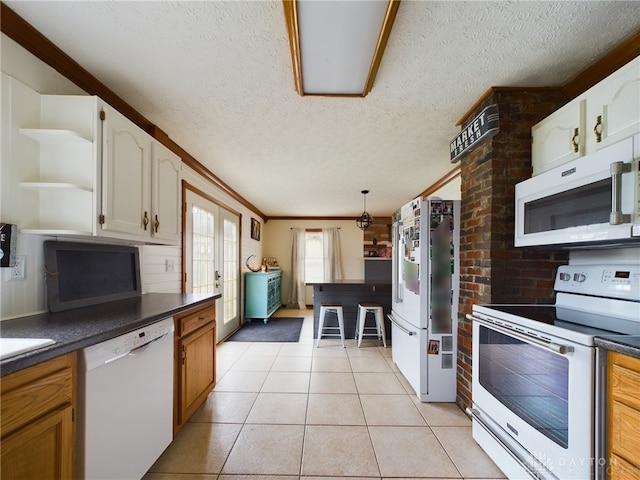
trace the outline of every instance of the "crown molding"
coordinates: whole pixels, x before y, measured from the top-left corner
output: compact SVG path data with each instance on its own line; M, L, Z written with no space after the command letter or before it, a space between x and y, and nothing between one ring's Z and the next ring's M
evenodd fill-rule
M568 100L575 98L596 84L640 55L640 31L632 36L600 60L583 71L573 79L562 86L562 91Z

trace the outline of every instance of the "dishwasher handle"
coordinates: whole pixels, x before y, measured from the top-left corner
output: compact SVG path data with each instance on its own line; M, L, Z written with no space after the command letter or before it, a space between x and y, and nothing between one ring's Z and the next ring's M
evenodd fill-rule
M167 331L160 336L153 339L147 343L138 347L115 356L108 359L104 361L104 365L111 363L129 355L134 356L140 353L152 344L163 338L167 336L170 332Z
M153 339L147 343L133 349L128 352L128 355L134 356L140 353L148 348L149 346L165 337L169 334L169 332L165 332L160 336Z

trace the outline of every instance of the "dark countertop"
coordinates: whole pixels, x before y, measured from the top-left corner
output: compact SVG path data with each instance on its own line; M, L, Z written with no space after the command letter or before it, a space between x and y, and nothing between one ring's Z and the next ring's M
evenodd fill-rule
M595 337L594 342L595 345L602 348L640 359L640 335L610 335L606 336L599 336Z
M307 282L306 285L312 286L339 285L391 285L391 282L379 281L367 281L363 279L345 279L341 280L330 281L312 282Z
M52 338L56 343L50 346L4 359L0 363L0 377L39 363L107 340L148 325L186 310L219 298L221 294L147 293L139 297L53 313L46 313L0 321L0 337L9 338Z

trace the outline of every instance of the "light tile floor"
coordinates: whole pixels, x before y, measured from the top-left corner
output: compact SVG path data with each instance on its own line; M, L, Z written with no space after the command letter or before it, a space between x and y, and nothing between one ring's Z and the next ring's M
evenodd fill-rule
M381 478L490 479L504 478L503 474L472 439L470 420L457 405L448 403L421 403L391 360L391 348L383 348L374 340L365 339L358 350L354 340L348 340L346 349L332 339L322 340L319 349L313 343L313 311L280 309L275 316L303 316L305 319L299 343L259 343L225 342L217 347L217 385L206 401L145 476L143 480L239 480L243 477L268 480L321 477Z

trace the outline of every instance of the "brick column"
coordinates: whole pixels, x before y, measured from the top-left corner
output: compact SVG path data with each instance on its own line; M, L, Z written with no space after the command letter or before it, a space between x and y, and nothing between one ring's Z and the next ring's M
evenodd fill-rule
M524 249L513 247L515 207L514 192L515 184L531 177L531 127L564 104L566 100L557 90L543 89L494 89L467 119L472 119L488 105L498 104L499 118L499 133L461 158L461 233L460 258L461 266L458 343L457 402L461 407L471 406L472 325L465 315L472 312L472 304L501 303L554 303L553 281L557 267L568 262L568 253L561 251Z

